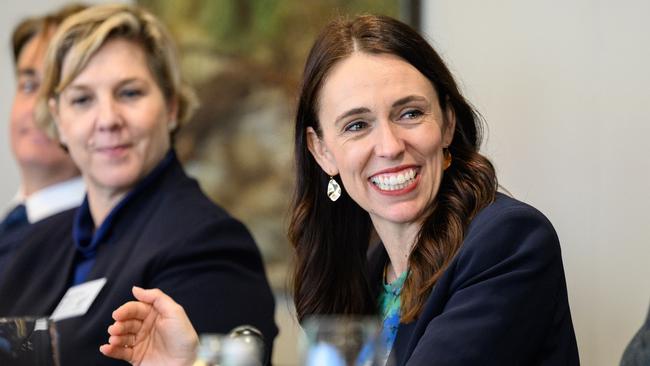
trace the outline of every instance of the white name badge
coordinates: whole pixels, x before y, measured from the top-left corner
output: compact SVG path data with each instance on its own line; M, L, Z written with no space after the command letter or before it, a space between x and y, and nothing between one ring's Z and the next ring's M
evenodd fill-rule
M69 288L50 317L52 320L56 321L84 315L90 307L107 281L105 278L90 281Z

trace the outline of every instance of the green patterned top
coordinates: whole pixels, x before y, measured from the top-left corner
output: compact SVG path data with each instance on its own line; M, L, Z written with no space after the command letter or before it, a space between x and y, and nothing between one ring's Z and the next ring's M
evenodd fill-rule
M401 302L400 297L403 285L407 276L408 271L404 271L396 280L388 284L384 282L382 292L379 298L380 312L383 320L382 324L381 343L384 347L386 353L384 358L386 360L391 350L398 330L400 319L400 312Z

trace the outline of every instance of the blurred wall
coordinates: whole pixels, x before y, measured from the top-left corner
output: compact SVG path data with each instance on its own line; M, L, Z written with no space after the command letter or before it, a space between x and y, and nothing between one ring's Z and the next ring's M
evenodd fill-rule
M453 1L423 1L424 31L454 71L469 99L485 117L488 127L484 150L496 165L501 184L516 197L534 205L547 215L555 225L561 240L572 311L583 365L617 365L626 344L643 322L650 301L650 230L648 208L650 201L650 92L650 24L646 19L650 11L650 2L642 0L562 1L467 0Z
M11 50L11 35L14 27L25 17L42 14L46 12L54 10L63 5L72 2L63 0L25 0L17 1L13 0L6 3L0 15L0 79L4 87L0 89L0 198L0 213L16 192L19 182L18 170L11 154L8 137L8 125L15 85L13 65ZM90 4L106 2L98 0L75 1L74 2ZM114 2L131 2L123 0Z

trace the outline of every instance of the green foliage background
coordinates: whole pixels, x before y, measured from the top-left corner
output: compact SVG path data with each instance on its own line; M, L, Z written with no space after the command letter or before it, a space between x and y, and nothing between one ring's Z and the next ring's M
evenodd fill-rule
M293 126L292 116L299 80L308 51L321 28L334 17L372 13L397 17L404 0L321 0L317 1L277 0L139 0L139 4L153 12L167 25L177 42L184 76L197 90L202 105L193 120L176 135L175 148L190 175L196 177L207 194L248 226L260 247L272 285L280 291L285 287L290 251L286 236L288 205L293 190L292 153Z
M320 29L331 19L338 16L354 15L368 13L398 16L400 4L399 0L327 0L315 1L277 0L139 0L140 4L148 8L164 21L178 40L183 53L199 50L217 53L224 56L244 59L260 66L271 67L276 73L284 76L295 82L300 74L307 51Z

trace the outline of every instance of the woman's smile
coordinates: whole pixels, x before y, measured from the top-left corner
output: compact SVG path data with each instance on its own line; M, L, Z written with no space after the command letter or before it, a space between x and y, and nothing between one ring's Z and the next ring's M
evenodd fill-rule
M375 174L369 178L372 187L380 193L385 195L389 195L393 196L405 194L410 192L416 188L420 177L418 173L420 168L417 166L401 166L384 170Z

